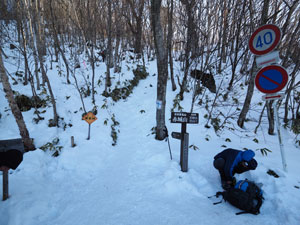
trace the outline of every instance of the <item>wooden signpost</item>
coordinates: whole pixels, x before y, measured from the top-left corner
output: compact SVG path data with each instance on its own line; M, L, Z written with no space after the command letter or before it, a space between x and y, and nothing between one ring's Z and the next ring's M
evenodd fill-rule
M180 149L180 159L181 171L183 172L187 172L188 170L188 155L189 139L189 135L186 131L187 125L187 123L194 124L198 124L199 117L198 113L177 112L171 112L171 123L181 123L181 133L177 132L172 132L171 135L173 138L181 140Z

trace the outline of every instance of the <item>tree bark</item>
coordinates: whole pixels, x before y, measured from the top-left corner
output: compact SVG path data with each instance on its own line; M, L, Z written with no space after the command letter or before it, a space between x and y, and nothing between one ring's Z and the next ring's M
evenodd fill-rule
M52 0L49 1L49 6L50 10L51 18L53 33L54 42L55 48L55 52L60 53L62 57L66 67L67 77L67 83L69 84L71 83L69 79L70 69L68 61L64 53L64 52L60 46L59 38L58 37L58 33L56 27L55 21L57 21L57 17L54 14L52 4Z
M266 101L267 112L269 125L268 132L269 135L274 135L274 109L272 107L273 101L268 101L267 103ZM275 104L274 107L277 107Z
M174 4L173 0L171 0L169 4L171 5L168 8L168 28L167 45L168 57L169 61L170 75L172 86L172 90L174 91L177 89L174 78L173 58L172 55L172 45L173 27L173 18Z
M2 58L2 50L0 47L0 75L2 82L3 88L6 95L6 97L9 103L9 105L14 116L19 129L20 135L23 141L25 150L27 151L31 150L35 150L35 147L33 143L33 140L31 139L25 123L21 112L14 98L13 92L9 82L9 79L6 73L4 65Z
M156 139L161 140L165 139L166 135L165 128L165 114L166 96L166 92L168 73L168 69L166 48L164 42L163 32L161 24L160 16L161 0L151 0L151 17L154 40L157 58L157 69L158 73L157 86L157 96L156 119Z
M107 57L107 63L109 67L109 68L113 68L113 60L112 43L112 5L111 1L108 1L108 16L107 20L108 30L108 38Z
M140 54L142 53L142 39L143 23L144 0L140 0L136 2L135 2L132 0L126 0L126 1L130 6L131 11L134 19L135 19L135 28L133 25L130 21L130 19L128 19L129 26L131 27L131 30L135 38L134 43L134 49L135 53ZM137 13L136 11L137 8Z
M194 33L195 28L193 10L193 8L195 4L195 0L187 1L189 0L181 0L181 1L185 6L187 14L187 21L188 19L187 28L187 34L186 41L185 56L184 75L180 87L179 97L181 101L182 100L184 99L184 92L186 91L188 72L189 74L189 69L191 64L190 60L191 50L192 52L192 47L195 43L195 31Z
M252 67L249 78L247 93L244 103L243 107L240 114L237 122L238 126L242 128L244 127L244 123L246 119L246 116L249 110L252 98L254 91L254 84L255 74L257 73L258 69L255 62L255 56L254 59ZM261 25L265 24L267 22L268 16L268 9L270 0L264 0L263 10L261 16Z

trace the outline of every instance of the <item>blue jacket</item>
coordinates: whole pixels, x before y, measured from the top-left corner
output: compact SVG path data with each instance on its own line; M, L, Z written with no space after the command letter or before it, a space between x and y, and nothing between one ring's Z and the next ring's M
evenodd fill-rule
M219 171L226 177L223 177L227 180L232 180L233 177L236 171L235 170L235 169L241 161L245 161L249 162L255 155L255 154L252 150L248 150L244 151L232 149L228 148L230 149L225 149L225 150L217 154L214 158L215 159L222 158L225 160L225 164L223 170L224 171ZM245 171L246 171L250 169L245 169Z

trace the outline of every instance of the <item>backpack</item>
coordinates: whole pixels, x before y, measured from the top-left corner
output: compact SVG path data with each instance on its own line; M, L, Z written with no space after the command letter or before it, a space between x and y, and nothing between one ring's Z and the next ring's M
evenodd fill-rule
M262 190L255 183L246 179L245 180L241 180L237 182L235 186L225 191L221 192L217 192L216 196L218 197L218 196L222 195L224 200L227 201L234 206L244 211L235 214L237 215L247 213L255 214L256 215L260 213L260 208L263 202L264 197L263 199ZM220 203L223 201L215 203L216 204Z

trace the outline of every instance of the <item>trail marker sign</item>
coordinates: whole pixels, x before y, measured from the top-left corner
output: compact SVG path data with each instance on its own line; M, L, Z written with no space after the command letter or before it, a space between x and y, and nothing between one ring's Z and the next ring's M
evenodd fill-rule
M275 93L282 90L285 86L287 83L288 79L288 75L286 71L283 67L276 65L272 65L263 68L258 72L255 78L255 84L258 90L262 92L262 93L271 94Z
M82 119L86 121L88 124L92 124L96 119L97 121L97 117L91 112L89 112L83 116Z
M199 116L199 114L197 113L178 112L171 112L171 123L185 123L194 124L198 124Z
M97 120L97 117L91 112L89 112L83 116L82 119L83 120L85 120L89 125L88 132L88 136L87 140L91 139L90 138L90 128L92 123Z
M266 54L270 52L276 47L279 42L281 38L281 32L279 28L275 25L271 24L267 24L260 27L251 35L249 42L249 48L252 53L256 55L261 55Z
M181 171L183 172L187 172L188 170L188 158L189 138L189 134L186 132L187 128L187 123L192 124L198 124L199 122L199 115L198 113L178 112L171 112L171 123L181 123L181 132L172 132L171 136L175 139L177 139L181 140L180 145L180 159Z

